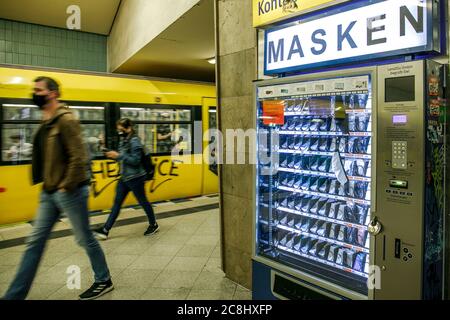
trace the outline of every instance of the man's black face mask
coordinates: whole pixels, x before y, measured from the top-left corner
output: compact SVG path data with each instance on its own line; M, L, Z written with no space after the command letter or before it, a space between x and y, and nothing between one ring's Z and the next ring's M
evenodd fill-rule
M46 105L48 101L46 95L38 95L35 93L33 93L33 103L37 106L42 110L45 104Z

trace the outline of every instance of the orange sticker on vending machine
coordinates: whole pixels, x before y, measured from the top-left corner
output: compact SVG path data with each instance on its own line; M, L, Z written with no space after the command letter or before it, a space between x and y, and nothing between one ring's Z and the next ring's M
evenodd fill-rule
M271 101L263 101L262 110L263 108L263 121L264 125L283 125L284 123L284 115L285 101L283 100L273 100Z

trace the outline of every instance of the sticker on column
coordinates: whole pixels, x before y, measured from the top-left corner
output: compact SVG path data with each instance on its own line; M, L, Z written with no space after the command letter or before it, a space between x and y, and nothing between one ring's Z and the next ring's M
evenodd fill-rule
M332 162L332 169L335 174L337 179L342 186L348 182L348 178L343 165L341 157L338 151L333 153Z

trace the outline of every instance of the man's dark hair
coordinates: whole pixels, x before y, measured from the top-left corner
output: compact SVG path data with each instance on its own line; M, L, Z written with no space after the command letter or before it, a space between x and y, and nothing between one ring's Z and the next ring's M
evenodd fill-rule
M59 93L58 94L60 93L59 88L59 84L53 79L49 77L43 76L41 76L34 79L35 84L37 82L45 82L47 86L47 89L51 91L55 91Z

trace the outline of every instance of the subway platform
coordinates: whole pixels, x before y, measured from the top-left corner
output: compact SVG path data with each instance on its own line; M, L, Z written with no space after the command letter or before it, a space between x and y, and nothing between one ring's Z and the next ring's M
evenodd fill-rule
M145 213L139 207L123 209L116 224L110 233L110 238L100 243L105 252L115 289L99 298L105 300L244 300L251 299L251 292L226 278L221 268L220 248L218 196L214 195L156 203L154 207L160 228L158 233L149 237L142 236L147 226ZM54 227L32 288L27 299L34 300L74 300L93 283L93 276L87 256L75 242L70 226L66 218L62 218ZM25 247L25 240L32 227L30 223L0 228L0 297L4 294L13 278ZM81 273L81 289L69 288L67 282L70 275L66 272L70 266L79 266ZM108 218L104 212L91 216L91 225L94 229Z

